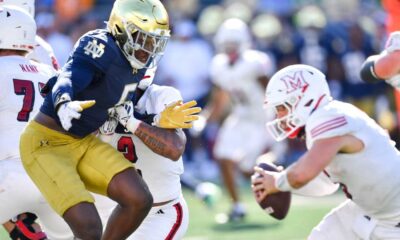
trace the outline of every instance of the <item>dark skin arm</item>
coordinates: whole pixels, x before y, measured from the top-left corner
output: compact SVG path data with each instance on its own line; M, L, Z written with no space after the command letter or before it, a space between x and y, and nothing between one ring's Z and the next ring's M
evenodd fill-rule
M152 126L142 122L136 130L134 134L136 136L148 147L155 153L163 156L172 160L177 161L182 155L185 148L186 141L186 137L184 133L181 129L164 129Z

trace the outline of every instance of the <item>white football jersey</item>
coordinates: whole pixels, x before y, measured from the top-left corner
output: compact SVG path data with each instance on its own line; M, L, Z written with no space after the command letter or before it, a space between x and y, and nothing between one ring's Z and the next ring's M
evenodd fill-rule
M36 44L34 49L28 56L28 58L37 62L41 63L46 64L53 67L56 70L60 69L59 68L58 61L57 61L53 50L51 46L43 39L39 36L37 34L35 38Z
M333 182L342 183L345 187L349 197L368 214L379 219L392 218L400 217L400 152L395 148L395 144L390 138L387 132L383 129L372 119L359 109L350 104L337 101L333 101L318 109L311 115L306 124L306 132L307 148L310 149L316 140L349 134L354 136L361 140L364 144L364 149L358 153L350 154L338 154L328 166L326 170Z
M54 70L49 66L35 62L21 56L7 56L5 57L0 57L0 82L1 80L0 94L0 160L12 158L19 158L19 140L20 134L27 123L38 112L44 97L40 94L40 90L48 80L51 77L55 74Z
M263 111L264 94L265 88L258 82L258 78L262 76L271 76L275 69L275 65L268 56L268 55L262 52L254 50L245 50L238 60L232 65L229 64L229 57L225 54L218 54L213 58L211 66L211 76L213 83L229 93L233 104L232 114L240 118L243 118L257 120L265 122L264 110Z
M116 134L116 132L108 142L114 147L121 151L128 160L134 162L137 169L147 184L152 195L155 203L159 202L163 202L179 198L181 191L180 176L183 172L183 163L181 157L177 162L169 159L155 153L151 150L138 138L132 134ZM164 110L166 105L179 100L183 100L180 94L175 88L164 86L160 86L153 84L148 87L140 99L135 107L136 111L142 114L156 114Z

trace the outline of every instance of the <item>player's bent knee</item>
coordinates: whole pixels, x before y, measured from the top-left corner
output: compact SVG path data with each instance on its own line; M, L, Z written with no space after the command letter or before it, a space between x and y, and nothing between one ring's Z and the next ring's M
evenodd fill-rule
M130 168L123 171L117 174L112 180L109 185L108 190L108 194L110 198L117 202L122 206L133 206L137 209L143 208L144 209L150 209L152 205L153 201L152 196L147 186L143 180L134 168Z
M136 189L137 194L127 194L125 197L127 205L134 207L135 209L139 209L145 211L149 211L151 208L153 204L153 198L151 194L146 185L144 185L144 187L140 189Z

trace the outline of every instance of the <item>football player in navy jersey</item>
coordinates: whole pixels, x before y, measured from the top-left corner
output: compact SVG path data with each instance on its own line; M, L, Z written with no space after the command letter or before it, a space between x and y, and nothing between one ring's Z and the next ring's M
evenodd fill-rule
M147 187L130 162L114 148L98 139L93 133L108 119L108 109L133 98L135 91L147 68L155 67L163 53L169 37L169 28L168 15L160 0L116 0L113 7L106 29L100 29L88 32L79 39L68 61L57 78L50 79L43 91L49 91L37 116L30 122L21 136L20 145L21 158L27 172L54 210L64 218L71 228L76 238L83 239L125 239L138 227L149 211L152 205L152 197ZM111 216L103 234L101 221L94 204L94 200L90 192L98 193L109 197L118 203ZM175 118L169 115L180 111L180 105L176 104L175 110L162 113L156 119L154 125L163 128L171 125L185 128L191 126L181 118ZM156 132L148 132L149 139ZM139 128L145 128L144 124L137 124Z

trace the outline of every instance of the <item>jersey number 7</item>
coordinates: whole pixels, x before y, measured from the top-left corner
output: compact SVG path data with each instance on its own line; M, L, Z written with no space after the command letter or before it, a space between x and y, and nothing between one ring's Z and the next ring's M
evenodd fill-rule
M29 80L13 79L14 91L16 95L24 95L22 108L19 112L17 116L17 120L19 121L26 122L29 120L30 114L33 108L35 99L35 90L33 82ZM39 90L46 84L38 82L38 86Z

